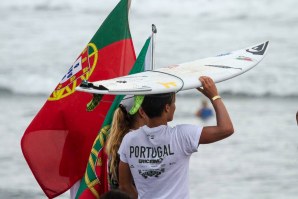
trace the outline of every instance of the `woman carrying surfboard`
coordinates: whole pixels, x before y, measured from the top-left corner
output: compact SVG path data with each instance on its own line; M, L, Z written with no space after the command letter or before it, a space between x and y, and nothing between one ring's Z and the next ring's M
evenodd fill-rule
M119 179L120 189L126 192L135 198L189 198L188 180L189 160L192 153L196 152L199 144L209 144L223 139L231 135L234 131L232 122L221 98L218 94L217 89L212 79L208 77L200 77L199 79L202 83L203 88L197 89L210 99L216 114L217 126L202 127L194 125L184 124L171 127L167 126L167 122L172 121L175 110L175 93L148 95L138 98L142 99L142 103L139 103L140 108L136 107L139 113L147 117L146 125L125 135L118 152L120 156L119 173ZM136 188L132 185L134 180Z

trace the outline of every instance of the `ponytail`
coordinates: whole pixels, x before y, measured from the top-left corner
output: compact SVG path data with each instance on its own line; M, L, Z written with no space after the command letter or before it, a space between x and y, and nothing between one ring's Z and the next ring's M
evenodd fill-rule
M123 138L130 130L134 121L134 117L128 114L124 107L120 105L115 111L114 114L109 137L106 144L106 152L108 155L110 159L110 166L109 171L112 175L112 178L117 180L118 182L118 168L119 160L118 153L117 153Z

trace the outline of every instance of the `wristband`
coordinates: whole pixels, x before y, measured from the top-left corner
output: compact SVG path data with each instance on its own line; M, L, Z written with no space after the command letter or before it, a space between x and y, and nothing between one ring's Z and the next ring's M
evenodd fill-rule
M219 95L215 95L217 96L212 97L212 101L214 101L218 99L222 99L221 98Z

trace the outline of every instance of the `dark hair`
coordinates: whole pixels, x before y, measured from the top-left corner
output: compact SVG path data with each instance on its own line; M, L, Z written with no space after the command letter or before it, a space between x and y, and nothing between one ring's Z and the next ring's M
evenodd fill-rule
M161 116L162 113L167 103L168 104L170 105L173 101L175 94L176 93L165 93L163 94L145 95L144 101L143 102L141 106L144 111L149 118L152 118Z
M113 189L109 191L100 196L100 199L132 199L129 195L119 190L118 190Z
M129 114L125 107L121 104L120 103L119 107L122 113L122 121L118 121L123 124L119 124L119 125L123 125L123 126L128 128L130 129L132 128L134 123L136 119L136 114L133 115Z

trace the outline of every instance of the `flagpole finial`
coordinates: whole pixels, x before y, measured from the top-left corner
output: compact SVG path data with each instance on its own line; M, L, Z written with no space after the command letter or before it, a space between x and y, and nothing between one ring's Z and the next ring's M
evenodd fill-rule
M152 25L152 33L157 33L157 29L155 25L153 23Z

